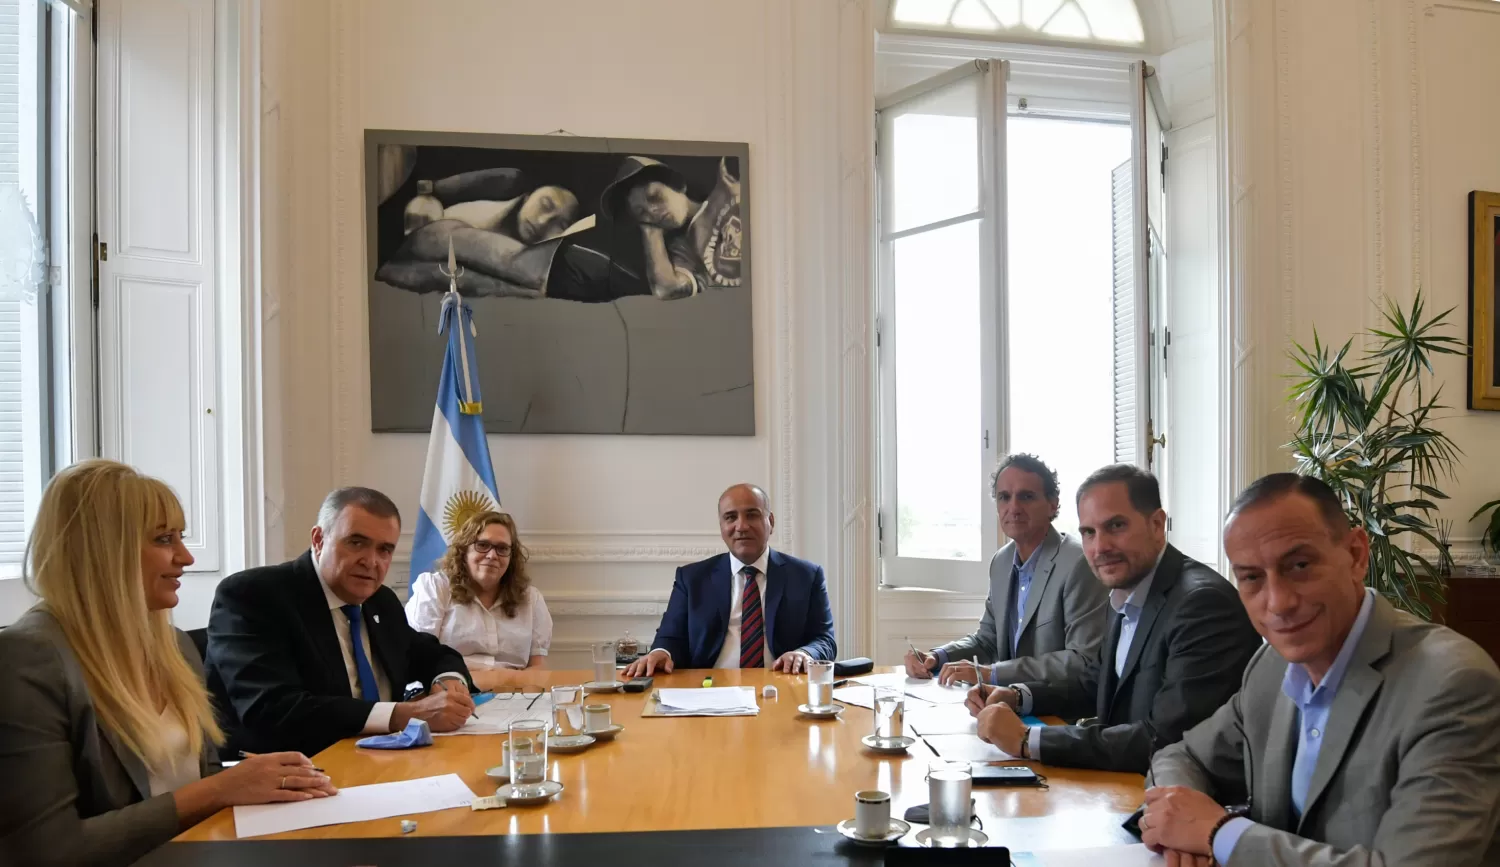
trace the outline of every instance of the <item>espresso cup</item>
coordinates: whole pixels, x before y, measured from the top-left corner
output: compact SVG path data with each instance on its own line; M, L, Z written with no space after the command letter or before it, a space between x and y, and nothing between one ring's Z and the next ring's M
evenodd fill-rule
M856 836L874 839L884 838L890 831L890 794L876 790L863 790L855 793L855 807L854 828Z
M608 731L612 725L610 705L604 704L590 705L584 707L584 732L589 733Z

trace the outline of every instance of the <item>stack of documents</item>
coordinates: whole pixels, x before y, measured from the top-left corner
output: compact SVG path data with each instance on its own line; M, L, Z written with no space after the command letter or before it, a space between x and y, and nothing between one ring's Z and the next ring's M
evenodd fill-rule
M758 714L759 709L755 699L754 687L722 687L662 689L657 691L658 707L663 716L738 716Z
M511 696L498 696L479 705L463 726L453 732L433 732L433 736L458 735L507 735L512 722L525 719L552 722L553 712L550 695L545 693L538 696L526 696L519 694Z

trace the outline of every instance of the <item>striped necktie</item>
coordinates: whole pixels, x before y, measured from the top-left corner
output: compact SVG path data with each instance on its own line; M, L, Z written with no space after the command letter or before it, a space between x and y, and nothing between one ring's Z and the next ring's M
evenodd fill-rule
M759 571L753 566L746 565L741 572L744 577L744 587L742 598L740 669L764 668L764 622L760 592L755 578Z

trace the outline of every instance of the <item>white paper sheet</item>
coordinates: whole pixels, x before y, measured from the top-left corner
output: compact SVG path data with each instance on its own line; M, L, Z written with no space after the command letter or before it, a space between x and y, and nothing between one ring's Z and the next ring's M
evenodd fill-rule
M944 760L978 762L1006 761L1018 758L1007 753L995 746L981 741L977 736L962 734L923 736L923 740Z
M305 801L234 807L234 817L237 837L242 838L330 825L407 815L469 806L476 796L455 773L418 779L344 788L336 796Z
M908 710L905 717L905 725L922 736L951 735L967 735L977 737L977 719L970 715L968 708L962 704L947 703L927 706L928 707Z
M964 686L943 687L935 680L907 679L903 687L907 695L925 700L937 704L948 704L955 703L961 705L965 700L970 687Z
M758 714L759 709L753 687L732 686L728 687L687 688L664 688L657 691L658 706L662 712L672 715L697 715L718 716L749 715Z
M481 735L508 734L510 723L516 720L529 719L541 720L551 725L554 720L550 694L541 694L533 703L532 698L517 694L509 698L498 696L478 706L472 716L458 730L451 732L432 732L435 737L450 735Z
M1142 844L1068 850L1051 850L1012 853L1013 867L1098 867L1103 864L1112 867L1165 867L1165 858L1153 853Z
M873 710L873 687L861 684L839 687L833 691L832 695L835 700L846 705L855 706ZM920 709L929 708L933 706L930 702L910 696L905 696L905 713L910 714Z

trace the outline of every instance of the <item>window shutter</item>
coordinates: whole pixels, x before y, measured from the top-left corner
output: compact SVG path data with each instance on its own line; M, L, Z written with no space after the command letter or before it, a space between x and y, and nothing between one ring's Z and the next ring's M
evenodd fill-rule
M0 301L0 564L19 564L23 558L26 539L22 380L23 376L21 300ZM0 1L0 184L20 185L20 56L21 52L20 3Z
M1127 160L1112 172L1113 220L1113 313L1114 335L1113 357L1114 421L1114 460L1119 463L1139 463L1137 379L1140 374L1138 368L1135 241L1134 215L1135 207L1131 162Z

